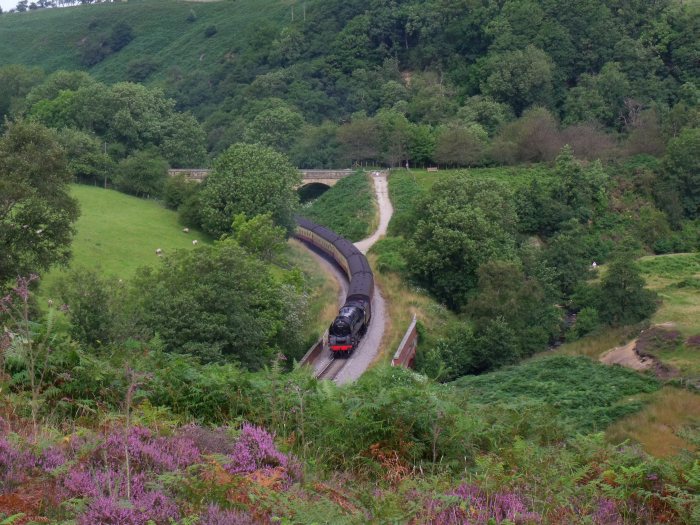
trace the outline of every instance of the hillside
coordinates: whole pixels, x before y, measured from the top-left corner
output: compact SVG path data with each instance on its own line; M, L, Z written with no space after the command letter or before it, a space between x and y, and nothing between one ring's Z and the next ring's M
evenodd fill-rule
M170 67L179 67L182 71L211 73L218 67L225 55L265 28L278 29L289 14L288 6L278 0L247 0L212 2L194 2L163 0L132 0L128 2L99 4L61 9L48 9L0 16L0 64L24 64L42 67L45 71L85 69L81 61L81 50L89 40L123 20L133 28L135 38L128 46L89 69L96 78L110 83L126 79L129 63L135 60L151 59L157 66L153 78L162 81ZM206 38L204 34L206 28L213 25L217 28L216 38ZM193 21L187 20L191 12L196 13Z

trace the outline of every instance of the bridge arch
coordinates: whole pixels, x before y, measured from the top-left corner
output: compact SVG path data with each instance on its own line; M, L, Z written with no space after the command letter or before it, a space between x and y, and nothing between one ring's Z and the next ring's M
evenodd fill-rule
M317 181L303 181L301 185L296 188L301 203L309 202L319 197L327 191L331 186L322 182Z

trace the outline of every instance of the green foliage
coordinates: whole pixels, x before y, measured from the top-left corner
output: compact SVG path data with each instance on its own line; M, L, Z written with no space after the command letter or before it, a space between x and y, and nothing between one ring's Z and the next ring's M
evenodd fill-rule
M67 306L67 316L71 324L70 334L77 341L89 347L98 347L119 340L118 333L128 334L130 327L118 310L125 306L118 303L118 288L124 288L124 286L109 278L104 277L97 269L82 268L76 267L58 279L51 294Z
M700 164L697 153L700 148L700 128L684 130L678 137L670 140L664 161L663 182L670 191L675 193L682 209L682 213L686 218L693 219L700 218Z
M154 151L141 151L133 154L120 162L115 170L114 181L116 189L131 194L142 197L158 198L162 196L168 173L168 163Z
M70 256L70 244L73 233L73 224L79 215L78 204L69 196L68 187L71 177L64 152L55 133L40 124L20 121L8 125L0 140L0 246L0 287L9 279L35 272L47 270L53 263L66 263Z
M527 276L515 263L492 260L481 265L478 270L478 284L474 294L467 306L467 310L476 324L478 334L485 331L494 320L498 320L509 328L516 343L517 350L513 354L523 356L529 356L544 349L559 331L560 315L553 303L553 298L548 296L546 287L535 276ZM511 357L503 359L493 358L491 368L496 364L504 364Z
M612 260L602 280L600 288L600 297L601 303L597 306L602 320L613 325L631 324L642 320L650 316L658 307L656 294L644 288L645 283L636 264L631 256L623 254Z
M298 184L300 175L284 156L268 147L259 145L239 144L232 146L216 159L212 173L207 177L199 194L201 205L202 226L209 233L217 237L229 232L234 215L241 213L251 217L269 212L277 224L289 231L293 228L293 215L298 203L298 197L294 188Z
M376 267L380 272L389 272L404 273L407 269L407 263L404 256L405 240L401 237L387 237L380 240L372 246L371 253L377 254Z
M575 323L571 331L567 335L567 340L572 339L574 340L582 337L592 332L599 327L600 323L599 315L597 309L589 306L582 309L577 313Z
M269 364L278 351L294 357L300 350L299 332L305 315L305 305L295 285L295 276L291 274L275 279L269 266L249 254L234 241L226 240L211 246L203 246L191 251L181 251L164 258L164 264L158 269L142 268L134 281L132 300L136 306L137 322L144 332L159 335L167 351L192 354L205 361L236 361L251 369L258 369Z
M567 357L559 356L540 359L500 371L476 377L464 377L454 383L458 386L464 388L473 402L485 404L497 403L516 406L532 402L543 402L555 408L559 421L569 424L574 431L587 431L603 429L613 421L638 409L641 403L632 396L656 391L659 387L658 381L621 367L612 367L599 364L582 357Z
M199 183L187 179L184 174L179 174L175 176L169 176L165 182L163 193L163 199L165 206L176 211L199 190Z
M475 181L465 176L458 176L445 181L438 181L416 207L420 212L414 231L408 238L406 257L412 277L452 309L460 309L465 305L470 291L476 286L478 267L486 261L494 259L508 260L515 258L515 245L514 230L517 219L508 192L499 185L482 181Z
M364 238L368 236L375 219L374 193L371 180L365 173L359 172L339 180L336 184L309 205L301 210L303 215L316 222L331 229L340 235L354 242Z
M259 257L263 260L269 262L279 261L279 259L286 247L285 229L275 225L272 218L272 214L270 212L247 219L244 214L239 214L234 217L232 225L233 239L250 253Z
M26 110L29 116L51 127L60 128L74 128L99 137L101 142L108 143L113 157L122 157L141 149L156 148L175 167L202 165L204 158L205 135L200 125L192 115L175 111L175 101L166 98L161 90L127 82L118 83L110 86L97 82L84 73L64 72L60 71L51 75L28 94Z

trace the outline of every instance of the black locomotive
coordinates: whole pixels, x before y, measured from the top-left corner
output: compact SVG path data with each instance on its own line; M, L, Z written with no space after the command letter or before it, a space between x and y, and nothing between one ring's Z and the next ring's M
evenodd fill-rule
M374 281L372 272L366 257L350 242L329 229L318 225L302 217L297 217L296 237L316 247L332 257L346 273L349 279L349 288L345 303L340 309L338 315L329 328L329 347L333 354L346 356L352 353L367 330L371 317L371 306L374 290Z

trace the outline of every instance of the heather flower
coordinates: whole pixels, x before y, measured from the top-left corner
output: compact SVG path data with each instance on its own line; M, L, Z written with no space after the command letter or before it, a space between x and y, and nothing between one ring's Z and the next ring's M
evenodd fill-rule
M171 499L161 493L151 492L142 495L131 502L110 497L102 497L94 499L89 505L85 513L80 516L77 521L78 525L147 525L150 520L157 525L166 525L179 518L178 509Z
M528 511L527 507L519 496L513 493L498 493L489 495L474 485L463 484L449 495L459 498L459 502L446 505L437 501L428 502L427 509L431 523L442 525L484 525L492 523L498 524L505 521L520 524L540 523L542 518L539 514Z
M36 461L33 455L17 450L4 438L0 438L0 492L7 487L20 483L24 480L29 471L36 466Z
M264 429L245 423L242 428L240 435L233 448L232 453L228 456L229 462L223 466L230 474L247 474L261 470L265 472L278 468L282 469L286 483L299 478L301 469L296 461L280 452L275 446L273 436Z
M98 462L106 458L107 465L116 468L123 464L125 460L125 449L129 452L131 467L135 470L152 470L160 473L168 471L174 471L197 463L202 459L198 448L192 440L186 437L177 436L171 437L154 437L149 429L142 427L132 427L127 438L121 430L110 434L94 456Z
M249 473L262 468L271 467L284 467L288 464L288 459L285 455L278 451L274 443L273 436L264 429L245 423L242 428L241 433L229 457L230 461L225 467L231 474Z
M623 520L614 501L607 499L600 499L598 505L592 517L595 525L623 525Z
M229 429L224 427L212 429L199 426L194 424L190 424L181 428L178 433L179 437L188 439L192 441L202 454L223 454L227 455L233 452L234 446L234 441L229 434Z
M255 520L249 514L234 510L224 510L215 505L210 505L205 513L200 518L198 522L199 525L255 525Z
M38 461L38 466L46 472L51 472L63 466L66 462L66 458L64 453L59 447L50 447L44 451Z

